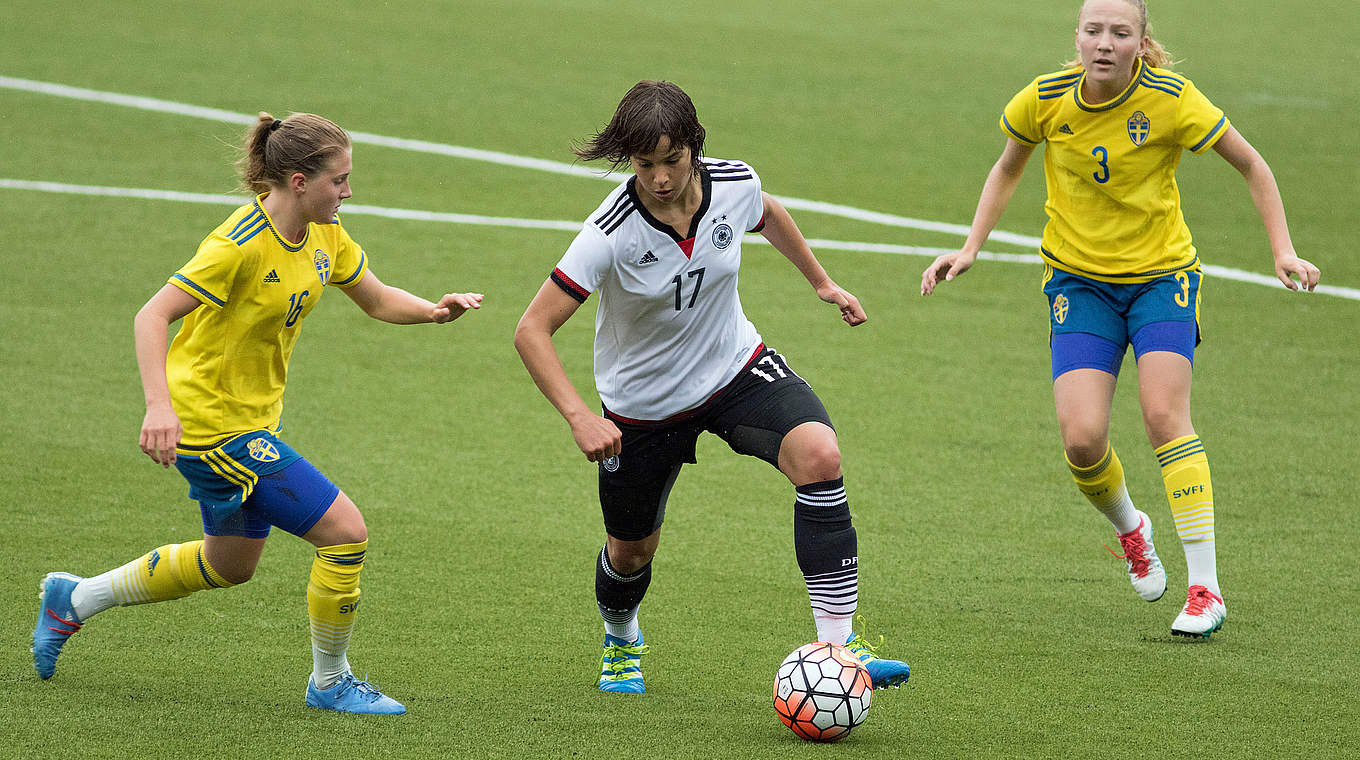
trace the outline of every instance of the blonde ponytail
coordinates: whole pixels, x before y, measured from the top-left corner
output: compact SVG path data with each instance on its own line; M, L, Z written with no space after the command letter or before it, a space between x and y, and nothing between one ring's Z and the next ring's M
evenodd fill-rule
M1145 24L1145 35L1148 39L1148 44L1145 53L1141 57L1146 67L1169 69L1176 63L1167 49L1159 42L1152 38L1150 24Z

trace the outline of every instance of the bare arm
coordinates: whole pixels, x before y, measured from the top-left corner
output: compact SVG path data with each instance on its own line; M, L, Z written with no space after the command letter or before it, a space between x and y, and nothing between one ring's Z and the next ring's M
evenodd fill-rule
M515 347L538 388L569 424L575 441L588 460L594 462L620 454L621 435L614 423L592 412L570 381L552 342L552 336L579 308L580 304L550 280L545 282L527 308L516 327L514 339Z
M856 297L836 284L830 277L816 258L806 240L789 213L780 203L767 193L762 193L764 213L764 226L761 233L776 249L798 268L822 300L838 306L843 320L852 327L867 322L867 316Z
M930 295L942 279L948 281L968 270L974 262L981 248L1004 212L1017 186L1034 148L1009 138L1001 156L991 169L984 185L966 241L960 250L937 257L922 274L921 291L923 295Z
M1235 128L1231 126L1213 147L1223 158L1243 175L1254 203L1264 223L1272 250L1277 278L1293 291L1302 288L1313 291L1320 279L1320 269L1296 255L1290 236L1281 196L1273 173L1263 158ZM1291 280L1290 274L1298 277L1298 285Z
M414 295L400 288L384 284L370 268L358 284L344 291L370 317L393 324L444 323L456 319L469 309L478 309L484 296L479 293L453 293L444 295L437 304Z
M139 438L140 449L155 462L167 468L176 460L176 448L182 437L182 425L172 405L166 374L166 360L169 325L185 316L201 305L198 300L176 286L167 283L139 311L134 320L134 331L136 355L145 398L146 410Z

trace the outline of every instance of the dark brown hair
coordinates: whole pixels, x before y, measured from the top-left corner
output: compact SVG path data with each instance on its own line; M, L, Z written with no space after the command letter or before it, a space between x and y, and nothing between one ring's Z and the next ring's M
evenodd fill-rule
M644 80L632 87L620 102L609 124L585 143L573 147L574 153L581 159L587 161L606 159L617 169L627 164L632 156L649 153L655 150L662 136L668 137L673 146L685 145L689 147L695 170L699 169L706 132L698 120L696 110L689 96L677 85L664 81Z
M237 162L241 177L241 188L257 194L270 190L272 186L284 186L296 171L312 178L325 169L332 159L351 148L351 142L347 133L328 119L309 113L296 113L280 121L267 113L261 112L255 124L248 130L241 150L243 154Z

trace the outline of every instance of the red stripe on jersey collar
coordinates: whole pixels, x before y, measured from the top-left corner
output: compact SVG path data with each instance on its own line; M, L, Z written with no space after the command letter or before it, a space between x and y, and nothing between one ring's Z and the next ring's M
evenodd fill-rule
M695 237L690 237L683 240L677 241L677 244L685 255L687 259L691 258L695 240Z

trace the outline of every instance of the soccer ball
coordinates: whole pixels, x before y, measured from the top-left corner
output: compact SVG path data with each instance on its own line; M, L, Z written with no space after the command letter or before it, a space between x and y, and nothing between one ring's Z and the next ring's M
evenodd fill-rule
M790 654L778 668L773 685L773 703L780 720L801 738L812 741L831 742L841 739L866 718L873 694L871 678L862 663L848 650L842 646L823 642L805 644Z

